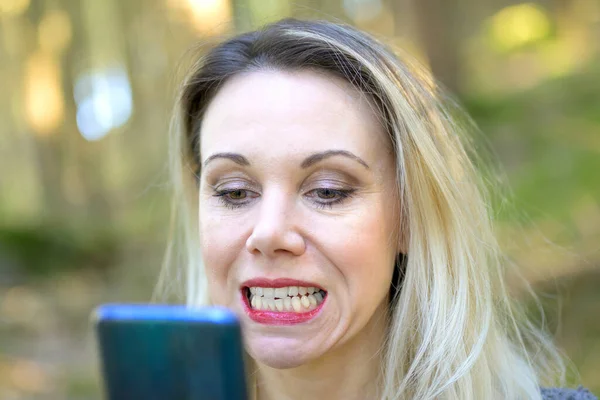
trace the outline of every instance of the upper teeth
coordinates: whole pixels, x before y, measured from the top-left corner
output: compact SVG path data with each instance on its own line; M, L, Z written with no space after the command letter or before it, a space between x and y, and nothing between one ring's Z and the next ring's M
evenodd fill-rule
M301 296L314 293L319 291L319 289L312 287L292 286L287 287L273 288L254 287L250 287L250 293L257 296L269 297L278 298L292 297L300 295Z
M305 310L313 309L323 302L324 298L325 292L313 287L305 287L292 286L288 287L273 288L253 287L250 288L250 304L254 309L301 312Z

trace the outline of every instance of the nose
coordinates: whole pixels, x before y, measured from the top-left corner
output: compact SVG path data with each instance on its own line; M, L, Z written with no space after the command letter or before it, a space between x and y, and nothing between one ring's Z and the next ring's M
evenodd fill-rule
M265 256L271 257L281 253L288 253L298 256L302 254L305 250L305 240L297 228L294 223L296 219L294 215L295 203L290 199L288 199L285 193L272 193L270 195L263 194L255 224L251 234L246 242L246 249L253 254L259 253Z

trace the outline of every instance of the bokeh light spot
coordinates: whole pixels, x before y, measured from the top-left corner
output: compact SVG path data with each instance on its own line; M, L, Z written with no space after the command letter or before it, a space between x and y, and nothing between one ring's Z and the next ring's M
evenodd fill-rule
M206 35L210 35L223 33L229 29L229 23L231 19L231 6L228 0L187 0L188 6L191 12L195 28L199 32Z
M64 100L62 92L60 68L58 60L50 55L42 52L37 52L28 57L25 76L25 109L28 123L34 131L42 135L47 135L59 127L62 123L64 116Z
M503 51L509 51L527 45L535 43L549 36L551 24L547 14L540 6L530 3L525 3L507 7L501 10L492 17L490 25L490 33L493 44L499 49Z
M90 141L99 140L112 130L125 124L131 115L133 105L131 88L127 74L121 66L104 70L90 72L82 75L77 79L74 90L74 95L77 105L77 127L84 138Z
M22 14L28 9L30 4L30 0L0 0L0 15L5 14L3 15L10 16L17 16Z

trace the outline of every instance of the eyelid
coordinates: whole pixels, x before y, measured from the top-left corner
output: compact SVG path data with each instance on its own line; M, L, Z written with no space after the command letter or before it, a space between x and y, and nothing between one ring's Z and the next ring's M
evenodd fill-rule
M355 189L357 185L355 185L343 180L335 179L327 178L329 179L320 179L310 180L306 182L303 186L306 191L311 191L316 189L327 188L335 190L346 190Z
M248 174L248 172L236 166L222 165L220 163L216 163L213 167L211 162L211 167L209 167L202 172L202 178L209 184L215 185L220 182L226 182L238 180L247 181L253 182L254 180L252 176Z
M305 182L311 182L318 181L331 182L335 184L339 184L345 186L351 186L355 187L360 185L362 181L352 174L347 171L337 168L327 168L322 166L322 167L315 171L306 178Z
M218 180L214 183L209 183L208 186L214 190L222 191L225 190L242 190L257 191L258 189L256 185L244 178L238 177L232 177Z

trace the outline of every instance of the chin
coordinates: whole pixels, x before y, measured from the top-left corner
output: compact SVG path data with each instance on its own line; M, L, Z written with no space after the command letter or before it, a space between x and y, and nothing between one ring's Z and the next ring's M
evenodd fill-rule
M263 337L248 337L246 340L246 348L249 355L257 362L272 368L281 369L286 369L298 367L320 357L323 352L316 349L311 349L307 340L291 339L289 338L261 336Z

